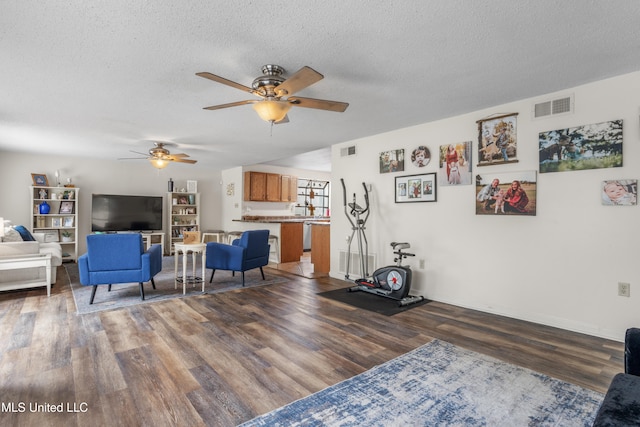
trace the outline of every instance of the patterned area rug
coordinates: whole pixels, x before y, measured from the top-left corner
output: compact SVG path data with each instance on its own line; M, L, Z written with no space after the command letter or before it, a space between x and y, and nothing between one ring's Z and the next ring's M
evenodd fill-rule
M98 286L93 305L89 304L92 286L81 286L79 279L78 267L76 263L67 263L63 264L68 275L69 282L72 290L78 314L82 314L125 307L139 304L148 303L187 296L202 295L202 285L187 286L184 296L181 283L176 290L174 280L174 257L163 257L163 267L161 272L155 276L156 289L154 290L150 282L144 283L145 300L141 301L138 283L113 285L110 293L105 285ZM208 282L212 270L206 270L207 275L205 283L205 294L212 294L242 289L242 274L237 272L234 277L230 271L216 271L212 284ZM266 280L262 280L259 268L245 272L245 288L283 283L289 281L285 277L269 274L269 268L263 268ZM199 263L196 269L197 274L202 271ZM181 263L180 265L179 275L181 275ZM188 274L192 273L189 268Z
M591 426L604 395L583 388L440 341L435 340L415 350L326 389L247 422L241 426L414 426L418 425L431 426Z

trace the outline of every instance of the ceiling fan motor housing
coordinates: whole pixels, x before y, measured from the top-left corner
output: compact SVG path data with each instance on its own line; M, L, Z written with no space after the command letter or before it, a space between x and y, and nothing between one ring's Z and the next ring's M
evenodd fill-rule
M170 154L169 150L168 150L163 147L165 145L162 143L154 143L156 147L149 149L149 154L154 157L162 157L167 156Z
M281 67L277 65L271 65L269 64L262 67L263 76L257 77L252 84L252 88L267 97L275 97L276 95L274 89L286 80L282 75L285 70Z

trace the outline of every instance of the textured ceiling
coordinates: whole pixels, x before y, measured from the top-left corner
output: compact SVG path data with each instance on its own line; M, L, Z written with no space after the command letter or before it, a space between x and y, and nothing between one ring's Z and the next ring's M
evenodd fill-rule
M314 156L304 156L300 163L292 163L291 156L325 148L333 144L451 116L640 70L640 2L635 0L601 1L572 0L404 1L213 1L69 0L65 1L0 0L0 150L37 152L111 159L131 156L130 150L146 151L154 140L172 142L171 152L186 152L200 162L195 166L219 169L272 161L285 165L314 167ZM248 86L266 64L280 64L290 75L306 64L326 76L297 95L351 103L345 114L294 107L289 113L290 122L269 128L248 105L215 111L202 110L206 106L251 99L253 95L195 76L196 72L207 71Z

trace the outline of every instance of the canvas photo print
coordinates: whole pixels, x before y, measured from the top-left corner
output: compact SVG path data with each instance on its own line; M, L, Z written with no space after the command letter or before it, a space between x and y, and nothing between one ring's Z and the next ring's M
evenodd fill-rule
M602 204L612 206L616 205L621 206L631 206L637 204L637 180L608 180L602 182L601 195Z
M512 163L517 162L517 113L495 117L478 121L478 166L483 166L506 163Z
M481 174L476 175L476 215L517 215L536 216L537 192L537 178L536 171Z
M379 160L380 173L400 172L405 170L404 165L404 149L399 149L395 150L385 151L380 153Z
M623 135L623 120L605 122L539 133L539 167L540 173L559 172L618 167L623 167L623 153L622 149Z
M441 145L439 149L439 159L438 180L441 186L456 185L469 185L472 183L471 166L471 149L472 151L471 141L453 144Z

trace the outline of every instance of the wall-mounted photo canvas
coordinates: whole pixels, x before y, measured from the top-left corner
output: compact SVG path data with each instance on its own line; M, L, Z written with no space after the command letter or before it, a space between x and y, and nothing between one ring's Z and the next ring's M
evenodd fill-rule
M522 172L496 173L482 174L476 175L476 215L517 215L536 216L537 194L537 176L536 171L524 171Z
M414 166L419 167L424 167L428 165L431 159L431 154L429 149L425 146L421 145L413 150L411 154L411 161Z
M478 166L484 166L498 164L518 162L517 157L517 113L509 114L485 119L477 121L478 125Z
M441 186L460 185L470 185L472 181L471 158L472 142L468 141L455 144L441 145L439 149L439 158L438 181Z
M601 189L601 199L603 205L610 205L629 206L637 204L637 187L638 185L637 180L608 180L602 182Z
M400 172L405 170L404 165L404 149L399 149L395 150L385 151L380 154L379 159L380 173Z
M539 133L539 173L572 171L604 168L623 167L623 153L622 149L623 135L623 120L605 122Z

